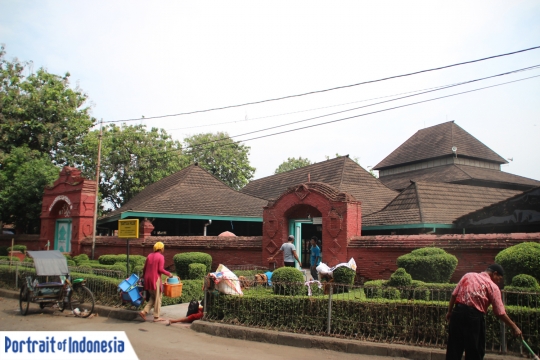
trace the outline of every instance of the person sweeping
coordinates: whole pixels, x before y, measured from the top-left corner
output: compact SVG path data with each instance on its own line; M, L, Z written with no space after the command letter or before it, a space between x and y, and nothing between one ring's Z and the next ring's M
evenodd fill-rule
M163 274L169 277L173 276L171 273L164 269L164 244L160 242L155 243L153 248L154 252L147 257L143 270L144 288L149 293L149 299L144 309L138 315L146 322L146 316L151 309L154 308L154 322L161 321L160 317L160 313L162 290L161 275Z
M483 273L468 273L463 276L452 293L446 318L449 323L449 336L446 355L446 360L461 360L464 351L466 360L483 359L485 354L485 315L490 304L493 308L493 314L510 327L516 337L522 337L522 332L506 313L502 302L500 288L496 285L503 280L504 270L500 264L492 264Z

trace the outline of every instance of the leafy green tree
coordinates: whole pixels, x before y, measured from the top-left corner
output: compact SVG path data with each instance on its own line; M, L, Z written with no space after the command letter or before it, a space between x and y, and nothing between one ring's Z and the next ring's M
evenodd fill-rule
M88 96L78 88L72 89L69 82L70 73L66 73L63 77L48 72L42 68L26 77L25 72L26 64L15 59L11 61L6 60L4 47L0 47L0 154L8 154L14 149L25 145L30 149L49 155L52 162L58 165L67 165L69 156L80 141L93 125L95 121L89 114L90 108L84 105Z
M100 176L100 191L102 200L116 209L123 205L147 186L185 167L188 163L182 153L181 143L172 139L163 129L152 128L148 131L145 125L125 125L119 126L111 124L103 128ZM93 179L95 178L99 134L99 130L94 130L85 136L77 150L77 154L73 158L75 165L82 168L84 176Z
M307 166L312 164L312 163L309 159L300 157L296 158L292 157L293 158L289 158L278 166L274 173L277 174L296 169Z
M0 222L15 224L16 228L26 233L39 233L42 198L45 186L53 183L58 176L59 169L51 163L49 156L36 150L32 150L26 146L14 148L9 154L5 155L2 161L0 171Z
M256 169L250 166L249 159L249 153L250 147L236 142L225 132L220 132L216 133L205 133L192 136L184 139L184 153L189 163L198 162L199 166L207 170L232 188L238 190L245 186L252 178Z

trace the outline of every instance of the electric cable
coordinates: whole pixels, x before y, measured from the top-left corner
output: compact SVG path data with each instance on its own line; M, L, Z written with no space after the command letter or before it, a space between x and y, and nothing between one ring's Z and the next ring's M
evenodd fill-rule
M347 88L394 79L404 77L440 70L463 65L484 61L492 59L516 54L538 49L540 48L540 46L533 47L506 53L458 63L413 72L399 75L390 76L374 80L370 80L357 83L330 88L321 90L317 90L298 94L284 96L263 100L238 104L193 111L173 114L154 116L150 117L134 118L119 120L104 121L104 123L112 123L119 122L136 121L161 118L172 117L215 111L238 107L276 101L326 92Z
M361 106L332 113L322 115L306 119L304 119L270 127L240 134L229 136L218 140L221 141L265 131L313 120L342 113L360 109L363 108L378 105L389 102L403 99L445 89L488 79L531 70L540 68L540 64L524 68L523 68L481 78L443 86L417 93L379 102ZM198 147L203 146L216 140L213 141L197 144Z

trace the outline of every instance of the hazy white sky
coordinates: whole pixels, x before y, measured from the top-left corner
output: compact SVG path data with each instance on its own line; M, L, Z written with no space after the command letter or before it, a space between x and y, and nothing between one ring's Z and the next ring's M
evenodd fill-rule
M44 66L52 73L62 74L68 71L90 97L93 117L106 121L171 114L261 100L350 84L504 53L540 45L540 1L350 1L276 1L270 2L244 1L153 1L22 1L0 0L0 42L6 45L7 57L34 61L34 69ZM452 120L503 157L514 159L502 170L540 180L540 77L499 87L271 137L246 142L251 148L250 163L257 168L256 178L270 175L286 157L306 157L315 162L337 153L359 158L362 167L374 166L419 129ZM201 132L225 131L234 135L372 103L364 100L465 81L540 64L540 49L525 53L420 75L280 101L194 115L142 121L149 126L164 128L177 140ZM234 138L240 140L345 117L540 74L540 70L533 70L366 108L261 133Z

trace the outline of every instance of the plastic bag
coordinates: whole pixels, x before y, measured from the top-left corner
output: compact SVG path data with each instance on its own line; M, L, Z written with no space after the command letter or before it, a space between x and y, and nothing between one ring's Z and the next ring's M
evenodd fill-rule
M214 277L215 287L220 293L231 295L244 296L240 286L240 282L237 276L224 265L220 264L217 269L215 273L211 273L212 277Z
M316 268L317 272L322 275L331 275L331 273L330 269L326 264L321 262Z

